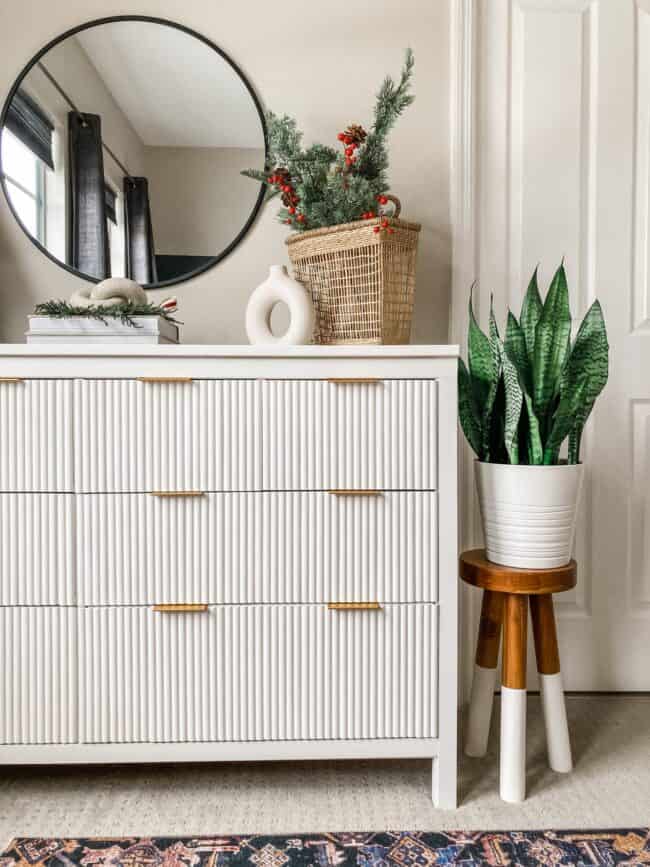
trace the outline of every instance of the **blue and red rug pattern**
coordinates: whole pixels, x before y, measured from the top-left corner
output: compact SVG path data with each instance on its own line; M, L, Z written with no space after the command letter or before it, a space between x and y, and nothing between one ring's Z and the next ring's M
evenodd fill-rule
M373 867L433 867L439 865L526 867L570 865L574 867L616 867L620 865L650 865L650 828L625 830L472 832L462 831L428 832L365 832L296 834L291 836L224 835L178 838L122 838L118 839L16 838L0 856L0 867L223 867Z

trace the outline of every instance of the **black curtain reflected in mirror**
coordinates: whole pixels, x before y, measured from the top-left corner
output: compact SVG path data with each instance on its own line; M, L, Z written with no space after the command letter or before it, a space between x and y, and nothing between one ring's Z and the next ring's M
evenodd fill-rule
M69 149L69 223L68 264L75 269L100 280L111 276L106 206L104 171L101 131L101 120L98 115L69 112L68 117Z
M125 177L124 184L125 231L126 276L143 285L154 283L158 281L147 178L142 177Z
M8 108L5 122L6 126L19 140L51 169L54 169L52 150L52 138L54 126L39 104L25 92L19 89L14 96Z

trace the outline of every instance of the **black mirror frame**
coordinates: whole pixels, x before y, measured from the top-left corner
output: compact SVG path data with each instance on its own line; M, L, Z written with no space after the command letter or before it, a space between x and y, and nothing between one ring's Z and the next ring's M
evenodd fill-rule
M65 39L90 28L105 24L126 21L136 21L156 24L175 28L201 41L227 62L244 84L252 100L258 114L264 139L265 163L268 158L268 136L264 110L260 101L250 82L236 63L220 48L208 38L187 26L171 20L153 16L127 14L99 18L74 27L48 42L41 50L37 52L21 71L13 84L5 101L0 118L0 137L4 128L10 104L25 77L47 52ZM239 245L254 223L264 202L265 192L264 184L260 184L260 188L257 198L249 216L241 230L229 245L209 262L180 277L144 286L145 290L158 289L183 283L208 271L224 259ZM74 269L54 256L36 239L32 236L19 217L14 207L6 186L0 147L0 181L6 202L17 223L28 238L46 257L69 273L86 281L97 284L99 280Z

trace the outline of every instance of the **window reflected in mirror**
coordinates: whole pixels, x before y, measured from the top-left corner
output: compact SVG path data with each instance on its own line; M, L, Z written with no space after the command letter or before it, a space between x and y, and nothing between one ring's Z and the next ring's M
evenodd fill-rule
M55 261L91 280L127 276L148 287L177 282L213 266L243 238L261 203L261 190L239 173L245 168L265 166L265 134L261 109L250 86L230 59L204 38L175 25L153 19L125 18L93 23L67 35L33 61L15 85L4 109L0 151L3 185L14 214L30 237Z

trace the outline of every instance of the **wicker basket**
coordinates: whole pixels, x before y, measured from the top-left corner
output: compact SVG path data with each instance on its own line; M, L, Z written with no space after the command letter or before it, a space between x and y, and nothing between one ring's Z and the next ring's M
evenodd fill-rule
M399 220L395 216L387 219L393 233L385 231L374 232L374 227L380 224L380 219L364 220L292 235L286 241L295 276L311 292L315 309L314 342L323 344L404 344L409 342L415 290L415 271L419 224Z

